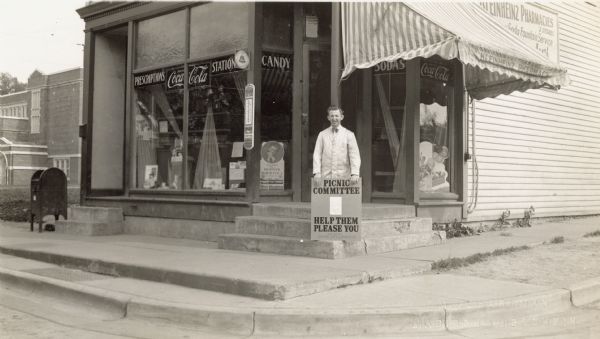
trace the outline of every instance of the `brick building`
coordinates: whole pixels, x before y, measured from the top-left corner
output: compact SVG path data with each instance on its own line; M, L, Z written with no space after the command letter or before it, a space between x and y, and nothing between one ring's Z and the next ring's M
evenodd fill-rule
M78 133L78 127L81 121L82 102L81 98L83 73L81 67L47 75L35 70L29 78L26 91L0 96L0 185L27 185L34 171L50 167L57 167L63 170L67 176L69 186L79 186L81 149Z

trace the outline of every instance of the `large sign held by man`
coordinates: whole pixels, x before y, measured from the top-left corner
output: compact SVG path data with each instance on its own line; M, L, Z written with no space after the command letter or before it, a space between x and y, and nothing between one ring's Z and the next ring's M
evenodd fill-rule
M361 238L360 225L362 206L361 181L359 177L361 161L357 142L353 132L343 127L341 123L344 118L343 111L340 107L332 106L327 109L327 116L330 126L319 133L313 154L313 174L311 200L311 240L357 240Z
M313 179L311 199L311 240L360 240L361 236L362 196L361 188L362 184L361 180L356 181L348 179L330 179L317 178Z

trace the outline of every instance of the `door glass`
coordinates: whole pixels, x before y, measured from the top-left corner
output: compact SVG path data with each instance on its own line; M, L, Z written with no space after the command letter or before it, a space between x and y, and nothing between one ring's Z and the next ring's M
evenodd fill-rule
M329 126L327 118L327 109L330 105L330 74L331 60L330 50L311 50L309 53L308 68L309 66L308 79L304 79L309 81L308 92L304 94L308 96L308 111L309 115L308 122L308 144L306 157L307 159L306 168L303 168L303 193L302 197L304 201L310 201L310 182L313 170L312 167L313 153L319 132Z
M373 103L372 148L372 163L373 191L382 192L393 192L398 193L404 191L406 167L405 155L407 142L404 129L406 116L404 107L406 86L406 73L378 72L377 67L373 77Z

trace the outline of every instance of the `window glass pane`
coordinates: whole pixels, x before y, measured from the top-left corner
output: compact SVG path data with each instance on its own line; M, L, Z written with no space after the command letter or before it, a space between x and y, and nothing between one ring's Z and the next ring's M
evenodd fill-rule
M266 49L274 49L278 50L282 49L287 50L291 50L293 46L292 40L293 34L293 4L285 3L265 3L263 6L264 15L263 22L263 47Z
M292 104L293 54L272 53L265 51L262 57L262 93L261 104L262 110L261 127L262 151L263 159L261 163L261 188L272 190L291 188L291 165L292 111Z
M136 176L135 187L147 189L183 189L183 162L182 151L183 129L183 67L171 69L161 70L134 75L136 125L135 140L136 144L135 155L135 172Z
M419 165L420 169L419 182L419 189L423 192L450 192L450 162L448 116L449 116L448 107L448 99L451 98L451 87L442 82L422 78L421 102L420 107L420 158Z
M241 3L220 2L216 3L209 3L191 8L190 39L190 58L195 59L197 58L219 56L225 54L232 54L237 50L246 48L248 39L248 3Z
M404 192L406 167L405 156L407 141L404 129L405 123L404 107L406 78L404 73L388 72L393 67L375 67L373 78L373 120L372 146L373 168L373 190L381 192Z
M136 57L136 67L140 68L173 62L181 61L184 59L185 29L186 18L185 11L180 11L138 22Z
M188 171L190 176L189 187L195 190L243 190L245 186L244 175L246 164L245 152L242 146L243 142L244 112L243 98L246 81L246 71L235 70L219 73L211 73L208 78L204 78L202 68L210 66L210 62L189 65L190 79L188 129Z

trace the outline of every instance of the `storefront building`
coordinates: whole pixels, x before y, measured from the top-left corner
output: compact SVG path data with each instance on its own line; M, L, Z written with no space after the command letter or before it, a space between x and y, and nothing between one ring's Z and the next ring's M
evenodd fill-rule
M600 62L591 56L600 53L598 43L580 47L578 24L598 31L592 20L599 9L585 3L552 5L538 10L550 12L549 19L537 12L530 15L536 25L546 25L549 35L556 33L558 38L541 41L554 48L560 44L560 59L553 60L548 51L528 46L493 18L498 8L486 9L484 5L456 5L441 12L439 5L390 3L381 4L303 3L172 3L97 3L77 10L86 23L82 141L82 204L121 207L127 216L223 221L233 221L236 216L250 214L253 202L309 202L312 154L318 132L327 127L326 108L338 104L345 110L344 126L356 132L362 159L363 202L414 205L418 216L430 216L436 221L497 219L505 208L521 210L532 205L548 215L600 213L600 159L582 143L599 141L598 89L573 60L580 58L588 71ZM575 196L578 185L589 187L584 209L561 209L562 195ZM566 160L569 151L584 157L570 168L564 164L548 167L554 149ZM579 139L553 146L552 137L562 138L558 129L573 130ZM569 83L564 65L571 75L572 90L556 89ZM254 117L247 119L248 105L254 105ZM546 186L566 179L574 180L561 186ZM578 12L587 20L574 20Z

